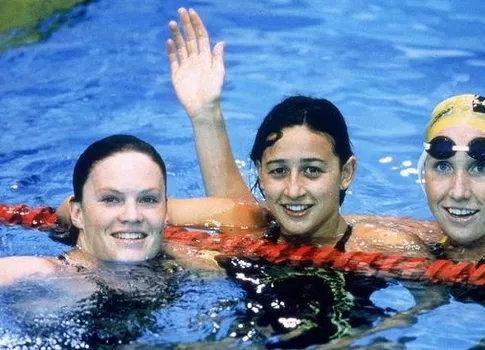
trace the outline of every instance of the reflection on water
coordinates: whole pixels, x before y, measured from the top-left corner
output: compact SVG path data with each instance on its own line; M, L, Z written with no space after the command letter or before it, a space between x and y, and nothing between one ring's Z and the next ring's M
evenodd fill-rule
M415 282L406 283L406 288L395 282L378 278L300 266L277 266L261 261L219 255L217 259L229 277L219 272L192 272L183 270L171 259L156 259L139 265L108 263L93 271L80 271L75 275L52 278L42 281L20 282L12 286L0 288L0 347L26 346L30 348L98 348L102 346L133 344L168 347L177 344L200 347L244 349L254 347L293 349L336 342L350 336L355 344L372 344L403 345L416 338L394 337L398 328L413 332L419 313L394 323L390 330L380 331L385 337L359 334L414 306L416 300L432 296L434 303L441 298L444 305L460 303L485 304L484 289L479 287L437 286L431 296L428 292L429 286ZM467 308L468 315L473 318L474 308ZM475 343L484 338L477 332ZM484 323L478 323L478 330Z
M96 348L101 345L128 344L138 340L142 343L170 344L182 341L193 341L216 338L219 331L215 326L222 313L233 307L240 295L230 291L229 287L217 286L215 276L207 273L194 275L182 270L169 259L162 262L154 261L136 266L123 264L109 264L92 272L81 272L74 276L50 279L46 281L24 282L0 290L0 299L2 314L0 325L0 348L26 346L30 348ZM211 287L218 288L221 292L212 292Z
M386 287L388 283L381 279L312 268L283 266L276 266L260 261L237 258L219 257L218 261L225 268L227 273L243 287L246 293L244 313L239 314L237 327L232 330L232 336L247 339L265 344L267 348L302 348L315 344L324 344L352 334L358 329L363 330L372 326L374 322L390 315L397 310L390 308L383 309L374 305L369 299L372 293Z
M5 202L56 206L72 191L70 180L75 160L88 143L112 133L132 133L155 144L165 158L168 169L168 194L174 197L190 197L203 195L189 122L177 102L170 84L163 43L168 36L166 25L180 5L195 6L205 20L213 39L226 41L226 78L223 106L234 153L248 182L255 179L247 158L255 132L264 114L285 96L298 93L328 98L336 103L346 116L358 161L358 172L342 210L347 213L397 214L427 219L431 216L414 171L422 146L422 130L434 105L451 94L483 92L485 57L482 43L485 26L483 1L433 0L408 0L400 2L333 0L322 3L314 0L185 1L174 0L60 1L0 1L0 119L3 125L0 140L0 198ZM270 306L275 297L286 298L289 312L304 311L310 330L320 320L331 332L317 333L321 342L347 327L343 322L332 323L333 304L317 298L318 290L330 298L330 286L317 276L317 291L310 286L302 292L310 299L301 301L293 283L281 281L263 295L252 292L254 285L236 278L237 284L222 277L177 276L173 288L155 284L154 290L132 300L125 286L114 287L108 273L110 289L100 289L93 300L90 288L97 290L94 282L70 297L62 283L17 286L12 290L0 290L2 340L10 344L36 344L35 326L55 332L57 339L99 339L110 336L90 333L98 320L112 333L141 344L197 343L214 347L231 344L245 346L244 337L254 330L261 341L289 342L297 335L284 328L270 308L255 314L248 301ZM449 303L419 316L414 325L393 329L360 340L363 346L383 338L410 349L454 347L467 350L480 342L485 332L484 297L450 293ZM343 300L354 297L349 318L366 328L370 321L413 306L408 287L389 283L365 289L362 282L351 287L347 275ZM0 227L0 256L45 254L53 257L65 248L37 232L13 227ZM37 340L50 345L47 333ZM110 300L120 303L121 316ZM304 330L299 342L309 342ZM259 277L269 270L250 272ZM302 285L313 279L302 276ZM112 329L109 320L121 323ZM69 330L71 318L78 324ZM36 45L16 46L31 41ZM150 310L149 298L156 300ZM97 304L103 312L96 315ZM336 275L332 283L342 281Z

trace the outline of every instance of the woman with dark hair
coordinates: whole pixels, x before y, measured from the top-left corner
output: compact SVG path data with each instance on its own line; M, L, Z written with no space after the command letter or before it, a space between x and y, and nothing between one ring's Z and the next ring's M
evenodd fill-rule
M8 257L0 259L0 285L10 284L21 279L40 278L75 272L94 269L100 264L111 261L126 262L142 262L159 256L163 252L161 235L170 215L174 218L169 221L175 223L179 220L196 225L204 226L208 222L232 222L237 219L233 217L235 207L241 207L236 212L244 211L248 215L237 218L242 226L250 227L259 221L264 222L260 209L251 204L242 204L230 199L207 198L172 201L168 209L166 194L166 171L164 161L153 146L131 135L113 135L92 143L81 155L76 163L73 174L74 197L68 199L60 209L59 219L72 222L72 227L68 234L54 232L60 236L56 239L78 247L59 257ZM173 254L178 255L183 260L184 250L174 250ZM188 260L197 262L197 256L190 256ZM68 209L70 220L65 217Z
M429 256L428 249L418 235L431 237L440 233L434 224L404 219L369 216L341 216L340 207L355 174L356 160L353 154L345 121L337 107L325 99L302 96L292 96L277 104L264 119L258 130L251 154L251 158L258 172L257 186L265 199L265 203L274 220L270 236L290 243L330 246L340 250L379 252L409 256ZM184 40L175 21L168 23L173 38L167 41L167 51L171 72L171 78L176 94L192 122L198 155L206 192L208 196L240 198L257 203L241 176L231 153L220 105L220 99L224 75L223 44L218 42L211 53L208 35L200 18L194 10L179 9L179 14L186 38Z

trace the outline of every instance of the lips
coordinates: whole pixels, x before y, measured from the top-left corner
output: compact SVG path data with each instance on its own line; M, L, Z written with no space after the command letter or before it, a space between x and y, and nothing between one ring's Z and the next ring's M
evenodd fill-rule
M479 210L465 209L460 208L446 207L445 210L452 216L458 218L464 218L462 219L468 218L474 215L479 212Z
M288 214L288 215L293 216L302 216L306 214L308 210L312 207L312 205L298 204L282 204L282 206Z
M128 240L140 240L146 238L148 235L146 233L142 232L114 232L116 233L112 233L111 236L117 239Z

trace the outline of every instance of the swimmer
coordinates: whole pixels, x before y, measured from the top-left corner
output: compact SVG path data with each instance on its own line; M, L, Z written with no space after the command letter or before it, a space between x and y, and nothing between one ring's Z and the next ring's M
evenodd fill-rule
M457 260L482 261L485 256L485 97L477 95L458 95L447 99L438 104L431 114L431 118L425 129L424 142L424 150L419 162L420 175L424 173L424 188L429 206L441 228L443 236L438 247L439 257Z
M485 184L485 96L467 94L450 97L438 104L432 112L424 134L424 149L418 163L419 175L424 177L421 181L431 210L442 230L442 238L435 246L434 252L437 258L470 261L483 264L485 254ZM414 323L418 314L449 302L450 295L457 300L465 300L470 296L483 303L483 288L467 289L458 285L451 288L445 295L438 293L428 296L412 309L402 312L378 325L378 326L355 337L341 339L328 349L348 347L354 341L392 327L401 327ZM480 344L485 342L482 338Z
M94 270L104 262L125 262L134 263L154 259L164 251L161 233L172 214L173 221L182 220L187 223L191 222L203 225L205 221L200 214L201 208L214 214L212 218L219 221L225 217L232 217L232 210L235 202L227 199L210 198L197 200L187 200L173 201L170 210L167 205L166 190L166 171L164 162L153 146L133 136L127 135L114 135L93 143L83 153L76 162L73 174L74 195L70 200L70 220L74 228L62 240L78 247L57 258L51 257L6 257L0 259L0 285L7 285L23 279L42 278L79 270ZM170 252L176 255L185 253L172 247ZM197 257L189 256L184 261L197 261ZM255 221L249 210L248 214L253 225ZM254 215L260 215L259 208Z
M367 216L344 216L340 214L340 206L355 175L356 159L353 154L345 121L337 107L328 100L301 96L292 96L275 106L265 118L258 130L251 154L251 158L258 172L258 179L255 187L259 188L272 215L275 228L272 233L273 239L295 244L309 244L351 251L379 252L409 256L429 256L427 246L413 231L419 226L423 236L437 231L435 224L424 222L420 225L410 219L386 218ZM230 149L220 105L220 99L224 75L223 43L217 43L211 53L208 34L198 14L193 10L179 9L179 16L185 35L185 40L174 20L169 23L172 38L167 41L167 53L170 65L172 83L178 99L189 116L193 126L197 151L207 195L219 197L227 196L256 202L238 170Z

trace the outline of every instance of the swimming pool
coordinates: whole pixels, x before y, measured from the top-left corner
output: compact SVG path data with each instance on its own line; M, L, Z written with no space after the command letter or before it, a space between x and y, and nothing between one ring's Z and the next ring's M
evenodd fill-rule
M335 102L347 118L354 147L359 160L358 173L343 207L345 213L397 214L426 219L430 217L422 191L416 183L415 168L421 149L422 131L433 106L447 96L462 93L483 93L485 54L482 43L485 23L482 15L485 5L476 0L463 4L459 1L404 1L397 5L382 1L355 2L351 1L298 1L274 0L263 2L255 0L227 2L213 1L146 1L139 3L121 0L116 3L104 1L89 2L62 15L41 23L46 39L40 42L11 48L0 53L0 114L3 128L0 140L0 197L2 202L57 206L71 190L70 178L75 159L88 143L112 133L131 133L155 144L167 161L169 196L186 197L203 195L188 119L179 106L170 86L165 52L166 24L180 6L195 7L203 18L213 39L226 41L226 80L223 105L234 153L248 182L255 180L248 159L249 148L248 135L253 136L260 120L270 107L287 95L299 93L326 97ZM406 339L406 348L422 349L448 346L460 349L469 348L485 337L485 312L479 303L452 302L419 317L417 324L401 329L395 329L361 340L364 344L381 335L392 340ZM28 254L59 254L65 249L37 232L11 227L0 227L0 256ZM396 285L374 294L377 304L395 303L412 304L404 287ZM231 282L220 280L215 289L237 299L241 292ZM218 304L216 295L208 304ZM196 335L186 341L204 339Z

